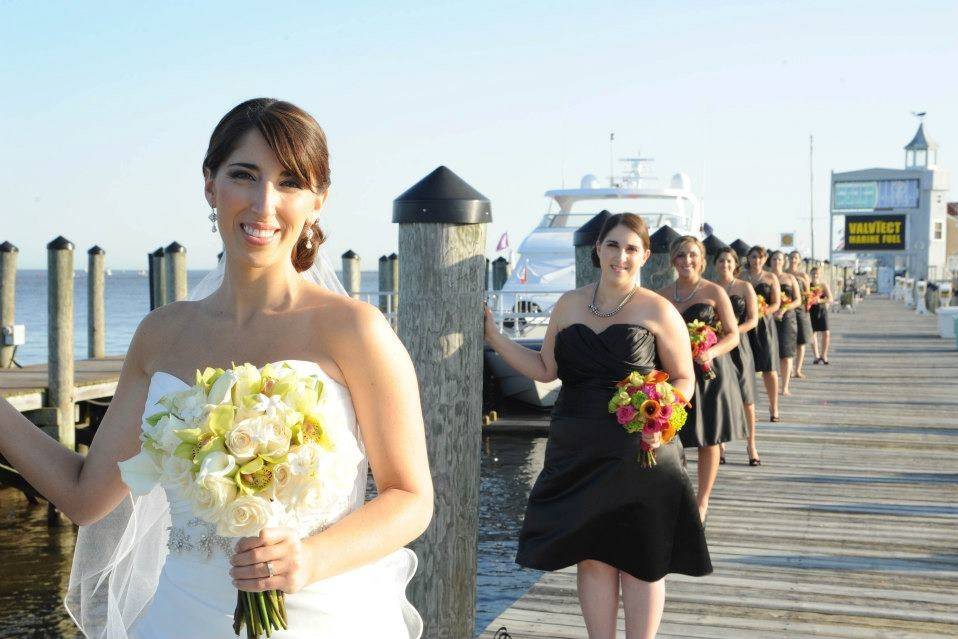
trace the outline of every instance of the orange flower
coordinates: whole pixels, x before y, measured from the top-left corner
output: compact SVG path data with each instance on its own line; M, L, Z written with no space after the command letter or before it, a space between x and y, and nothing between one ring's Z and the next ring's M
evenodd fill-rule
M661 440L663 444L669 443L675 436L677 431L673 426L669 425L662 431Z
M647 419L654 418L658 413L660 409L660 405L658 401L649 399L643 402L640 407L639 412Z
M667 372L656 370L654 370L645 376L645 384L655 384L666 381L670 378Z
M673 387L673 392L675 395L677 402L684 406L689 406L690 402L678 388Z

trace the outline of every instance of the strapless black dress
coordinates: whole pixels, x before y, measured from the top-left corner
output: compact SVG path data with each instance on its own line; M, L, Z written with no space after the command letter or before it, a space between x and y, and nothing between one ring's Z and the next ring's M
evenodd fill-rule
M729 353L731 359L737 371L742 398L744 404L755 404L755 381L756 373L748 333L740 333L740 340L739 345ZM732 294L730 298L737 321L741 324L745 319L747 311L746 302L741 296Z
M678 438L656 450L657 466L643 469L639 461L641 435L627 433L607 410L616 383L634 370L644 373L659 367L653 334L639 324L613 324L598 334L584 324L572 324L556 334L555 355L562 386L553 410L543 469L532 488L519 541L516 563L539 570L557 570L588 559L601 561L644 581L655 581L672 572L701 577L713 571L690 479L682 463L682 448Z
M809 312L813 332L821 332L829 330L828 323L828 302L827 298L822 298L826 301L822 303L813 305L813 306Z
M687 422L679 433L684 447L700 447L718 444L745 437L746 420L737 371L729 355L725 354L711 360L711 366L715 374L715 379L705 380L699 364L694 364L696 383L695 391ZM697 319L713 326L717 326L717 315L714 307L705 303L695 303L681 313L685 321L690 322Z
M778 338L779 354L780 358L785 358L794 357L797 351L797 323L795 310L789 310L781 318L775 320L778 333ZM785 285L781 285L781 293L787 295L791 296L791 288Z
M777 327L772 315L765 315L760 317L756 326L748 332L749 340L753 355L753 359L756 371L761 372L774 372L778 370L779 362ZM754 286L757 294L763 296L767 303L771 303L771 287L768 283L762 282Z
M804 302L795 309L797 329L797 336L796 341L798 345L810 344L813 337L813 329L808 311L806 311ZM803 294L807 292L808 288L801 278L796 278Z

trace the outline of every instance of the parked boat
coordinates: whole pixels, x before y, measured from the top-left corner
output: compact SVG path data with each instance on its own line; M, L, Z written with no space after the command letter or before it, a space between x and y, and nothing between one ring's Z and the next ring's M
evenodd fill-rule
M667 188L657 187L650 184L656 180L648 173L653 158L632 157L621 160L628 165L625 173L604 187L594 175L583 176L579 188L549 190L544 194L549 200L549 209L534 229L520 243L512 271L501 291L490 292L491 307L502 330L527 347L540 349L553 306L561 294L575 287L575 255L573 236L576 230L604 209L612 213L631 212L642 216L648 224L651 234L666 224L679 233L700 236L703 223L700 201L691 190L691 180L685 172L673 175ZM534 406L549 407L554 403L560 385L558 381L547 383L537 382L518 373L493 351L487 348L485 354L486 365L496 381L501 396L513 398Z

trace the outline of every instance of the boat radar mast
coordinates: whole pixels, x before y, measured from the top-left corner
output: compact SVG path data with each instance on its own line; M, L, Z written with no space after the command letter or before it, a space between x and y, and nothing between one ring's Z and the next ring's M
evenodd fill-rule
M640 189L650 185L644 184L658 179L651 175L651 165L654 161L654 158L637 156L633 157L620 158L619 162L627 164L627 167L617 181L613 181L612 188Z

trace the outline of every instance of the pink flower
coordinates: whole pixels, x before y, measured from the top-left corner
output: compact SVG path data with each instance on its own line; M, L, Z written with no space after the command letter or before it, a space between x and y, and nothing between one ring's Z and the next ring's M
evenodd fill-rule
M650 399L655 400L659 400L661 396L656 389L654 385L650 384L645 384L641 389L644 394Z
M637 411L633 406L629 405L619 407L616 411L616 418L619 424L623 425L629 423L635 416Z
M630 395L633 395L640 390L640 387L631 385L626 388L626 392Z
M659 415L660 419L664 422L667 422L671 416L673 411L672 405L663 403L660 408Z

